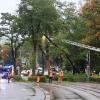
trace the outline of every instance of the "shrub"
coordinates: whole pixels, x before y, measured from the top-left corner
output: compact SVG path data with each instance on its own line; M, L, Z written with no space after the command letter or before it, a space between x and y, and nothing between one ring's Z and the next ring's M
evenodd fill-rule
M46 76L42 76L40 82L46 82L47 80Z
M64 72L63 79L63 81L67 81L76 82L83 82L87 80L87 79L86 75L81 73L79 74L74 74L74 76L72 72Z
M82 82L87 81L87 78L85 74L79 73L81 74L76 74L72 77L75 79L72 79L76 82Z
M100 76L98 75L94 75L96 76L92 76L90 77L90 81L95 82L100 82Z
M14 81L22 81L24 80L20 77L22 76L14 75L13 78Z
M28 78L28 81L32 81L30 82L35 81L36 81L36 76L32 76ZM41 76L40 82L46 82L47 80L46 76Z
M28 78L28 81L32 81L30 82L35 81L36 81L36 76L32 76Z
M58 80L58 76L56 75L54 75L53 80L57 81ZM49 78L49 77L48 76L48 78Z

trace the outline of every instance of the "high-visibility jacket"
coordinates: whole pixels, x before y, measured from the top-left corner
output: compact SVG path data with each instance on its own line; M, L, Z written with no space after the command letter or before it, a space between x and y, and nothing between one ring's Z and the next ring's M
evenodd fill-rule
M52 77L53 77L53 73L54 72L50 71L49 76Z
M58 76L63 76L63 72L61 70L59 73L58 71Z

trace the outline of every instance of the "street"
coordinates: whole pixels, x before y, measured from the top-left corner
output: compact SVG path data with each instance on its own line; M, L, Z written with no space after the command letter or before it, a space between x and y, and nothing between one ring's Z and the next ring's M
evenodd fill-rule
M100 100L100 86L99 84L87 83L68 83L64 84L58 83L51 84L47 83L41 83L37 85L36 83L22 82L12 82L8 84L7 81L8 80L2 80L4 81L0 82L0 100Z
M99 84L87 83L75 83L66 85L56 84L58 85L52 84L47 84L44 86L42 87L44 88L50 92L51 98L50 100L100 100L100 85Z
M17 82L13 83L13 82L8 84L7 81L8 80L3 80L0 84L0 100L45 100L46 96L45 95L45 91L39 87L38 86L34 86L34 88L32 83L23 83L21 82L17 83L19 82L15 83Z

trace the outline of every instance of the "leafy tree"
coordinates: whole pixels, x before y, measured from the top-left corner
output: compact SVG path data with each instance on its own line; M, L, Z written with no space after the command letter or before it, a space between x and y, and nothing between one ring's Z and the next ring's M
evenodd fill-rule
M26 39L26 40L20 48L19 51L20 55L19 58L22 59L26 59L26 69L29 69L34 67L35 66L34 62L34 58L33 55L34 57L32 43L32 39L30 37Z
M9 14L10 13L2 13L1 16L2 14L0 25L1 25L0 29L1 35L1 37L5 37L6 39L7 44L6 42L7 45L8 43L11 48L12 58L12 64L15 66L17 56L18 56L17 52L19 48L24 42L27 37L27 35L26 37L23 33L27 32L27 30L23 30L23 23L22 25L21 21L17 16Z
M98 46L99 48L100 44L99 45L100 41L100 1L98 0L86 0L86 2L83 7L82 10L82 16L84 17L86 25L88 30L87 31L86 36L83 40L83 42L88 44Z
M85 20L85 22L87 30L85 34L85 38L84 36L82 40L83 42L83 43L98 47L100 47L100 1L98 0L86 0L86 2L82 8L82 16ZM91 65L94 66L99 66L100 64L98 61L99 58L100 60L100 54L97 52L92 52L91 50Z
M66 44L67 43L62 43L61 39L62 41L63 39L66 40L66 39L74 41L81 42L81 40L84 36L85 37L86 28L85 25L84 20L79 14L79 12L77 12L73 3L71 3L65 4L64 2L63 6L63 10L59 9L62 10L59 12L63 15L61 16L62 24L60 24L62 29L63 30L59 30L61 31L57 33L59 34L55 34L55 36L54 40L57 45L65 51L66 51L66 52L74 64L76 62L74 61L81 59L85 59L85 56L84 55L86 52L84 54L83 50L82 50L78 47L79 48ZM64 55L64 53L61 53L61 50L57 50L59 49L55 50L53 47L54 51L54 55L59 54ZM66 66L70 64L69 63L66 59L65 55L64 57L63 55L63 59L66 60L65 62Z
M19 16L23 22L24 23L24 27L28 29L29 30L29 34L27 35L31 36L34 48L34 52L35 58L36 58L36 50L39 46L42 35L44 34L48 35L49 33L49 35L54 33L56 32L58 28L57 29L56 23L58 23L59 14L58 13L55 6L55 0L21 0L21 4L20 2L18 13L19 11ZM35 60L34 62L36 62L36 59ZM30 7L31 9L28 8Z

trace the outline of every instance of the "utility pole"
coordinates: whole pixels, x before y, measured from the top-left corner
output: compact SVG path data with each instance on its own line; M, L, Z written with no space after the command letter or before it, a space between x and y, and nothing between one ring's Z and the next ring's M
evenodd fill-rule
M90 55L90 50L88 50L87 57L88 65L87 63L86 70L85 70L87 77L88 82L89 81L90 75L90 70L91 66L90 68L91 64Z

